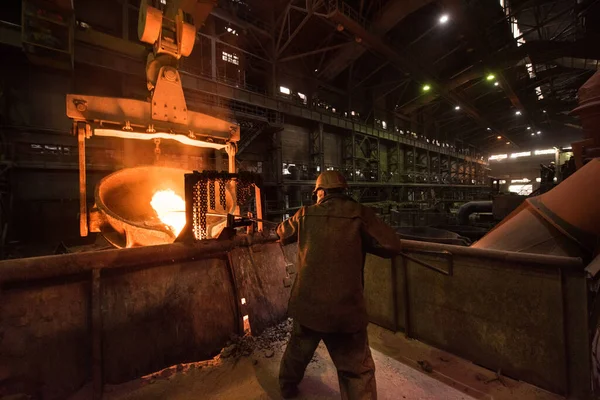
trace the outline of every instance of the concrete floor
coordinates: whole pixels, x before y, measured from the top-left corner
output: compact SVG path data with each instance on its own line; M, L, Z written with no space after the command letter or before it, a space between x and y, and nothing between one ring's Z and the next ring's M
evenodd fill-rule
M380 400L404 399L413 400L443 399L448 400L486 399L503 400L522 399L557 400L562 398L532 386L503 377L496 379L496 374L490 371L416 341L408 340L400 333L396 334L371 324L369 328L370 340L377 371L378 396ZM279 364L286 342L273 343L273 352L257 351L248 357L242 357L236 360L216 358L210 361L175 366L126 384L105 387L104 400L150 400L167 399L180 400L203 399L235 400L240 399L279 399L277 380ZM300 400L320 400L339 399L339 393L336 372L324 346L320 345L307 371L306 376L300 387ZM89 386L71 400L89 398ZM426 361L431 372L425 372L419 365L419 361Z

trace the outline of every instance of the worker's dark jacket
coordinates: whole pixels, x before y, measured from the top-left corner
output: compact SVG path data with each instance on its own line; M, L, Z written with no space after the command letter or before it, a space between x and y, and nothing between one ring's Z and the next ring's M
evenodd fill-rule
M400 240L393 229L378 219L372 210L361 205L348 196L341 194L334 194L325 197L316 205L302 208L291 218L279 225L277 232L283 244L298 242L298 272L292 289L288 312L290 316L302 325L319 332L356 332L366 327L368 320L363 292L363 271L366 252L372 253L385 257L391 257L400 251Z

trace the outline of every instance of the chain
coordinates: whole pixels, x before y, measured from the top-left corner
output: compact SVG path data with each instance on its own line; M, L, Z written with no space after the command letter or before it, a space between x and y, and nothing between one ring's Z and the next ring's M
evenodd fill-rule
M199 199L200 213L199 217L200 221L200 239L204 239L207 238L207 223L206 219L207 207L207 181L205 177L198 183L200 187L200 197Z
M209 193L210 209L212 210L216 210L215 201L215 179L210 179L208 183L209 185Z
M243 206L247 203L250 198L252 194L252 183L244 179L237 179L237 203L239 207Z
M219 195L220 205L224 208L222 209L227 210L226 197L226 185L227 181L223 178L219 178Z
M199 225L199 214L198 205L200 200L199 197L199 191L198 184L194 184L192 188L192 228L194 237L197 241L200 236Z
M154 149L155 157L155 162L158 163L160 158L161 152L160 146L161 140L160 138L156 138L154 139L155 147L155 151Z

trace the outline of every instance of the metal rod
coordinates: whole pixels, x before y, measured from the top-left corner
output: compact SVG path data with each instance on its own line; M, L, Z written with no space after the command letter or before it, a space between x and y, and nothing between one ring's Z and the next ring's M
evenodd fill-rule
M350 44L350 42L346 42L348 43L344 43L314 50L292 56L286 57L279 60L281 62L285 62L290 61L307 56L329 51L344 47Z
M80 205L80 234L83 238L88 236L87 213L87 200L86 177L86 156L85 149L86 127L86 123L80 122L76 124L76 132L78 139L79 165L79 183Z
M114 249L96 252L78 253L28 258L0 261L0 283L26 281L85 273L95 269L119 269L153 265L166 265L184 261L188 261L214 257L236 247L240 247L263 243L276 242L276 236L270 236L256 235L252 237L241 235L235 237L231 240L221 241L214 239L204 240L192 243L175 243L164 245L122 249Z
M263 231L264 228L263 223L263 219L262 198L262 193L260 188L256 185L254 185L255 195L256 216L257 226L258 231Z
M297 35L312 16L312 11L309 11L308 13L296 28L293 33L290 34L287 41L279 48L278 49L277 54L278 56L282 54L292 42ZM289 12L288 10L288 14L289 16Z

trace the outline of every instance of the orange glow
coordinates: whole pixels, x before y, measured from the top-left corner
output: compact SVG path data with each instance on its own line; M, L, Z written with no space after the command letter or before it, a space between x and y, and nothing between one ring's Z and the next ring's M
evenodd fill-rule
M178 236L185 226L186 222L185 211L185 201L171 189L156 192L151 201L151 205L156 212L160 220L171 229L176 236Z

